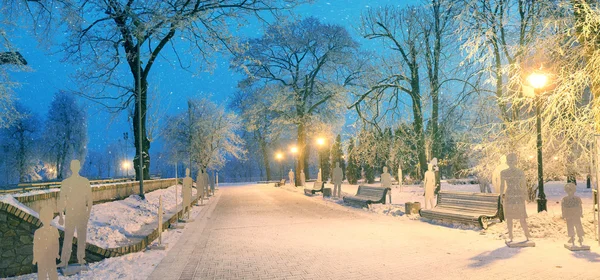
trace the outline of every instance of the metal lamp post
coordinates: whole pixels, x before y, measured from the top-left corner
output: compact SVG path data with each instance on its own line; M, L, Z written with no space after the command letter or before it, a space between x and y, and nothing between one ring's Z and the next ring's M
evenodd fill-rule
M281 179L285 178L283 176L283 166L282 162L283 158L283 154L279 152L276 155L276 159L279 163L280 165L280 169Z
M536 128L537 136L536 147L537 151L538 195L537 204L538 202L538 212L547 211L547 202L544 190L543 169L542 144L541 117L540 109L541 105L541 94L540 90L547 84L548 78L545 74L541 73L532 73L528 78L529 84L533 87L534 97L536 116Z
M318 148L319 158L319 169L322 170L322 156L323 158L322 152L322 148L325 144L325 138L321 137L319 137L318 139L317 137L316 143Z

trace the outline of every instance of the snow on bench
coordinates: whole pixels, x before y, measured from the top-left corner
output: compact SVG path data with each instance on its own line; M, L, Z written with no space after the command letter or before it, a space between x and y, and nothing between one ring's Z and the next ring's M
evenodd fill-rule
M304 193L307 195L311 194L312 195L318 192L323 192L324 184L324 182L315 181L312 189L308 188L306 188L304 189Z
M359 185L357 193L355 196L344 196L343 199L344 202L351 205L356 205L362 207L368 207L368 205L375 203L379 203L386 204L386 196L390 188L372 187Z

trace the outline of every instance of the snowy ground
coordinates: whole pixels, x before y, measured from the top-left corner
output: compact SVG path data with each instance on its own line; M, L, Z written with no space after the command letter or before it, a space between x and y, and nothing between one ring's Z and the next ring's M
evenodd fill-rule
M548 212L537 213L537 202L527 203L527 212L529 217L527 221L533 238L541 238L559 242L563 242L568 239L567 234L566 222L561 217L561 207L560 202L565 195L564 188L565 182L554 181L545 183L545 191L547 198L547 204ZM401 188L397 186L392 187L392 205L375 204L369 209L361 209L366 212L373 212L382 215L392 216L407 220L419 220L438 225L455 228L479 231L483 234L490 236L496 239L506 239L508 234L506 223L491 224L487 230L481 230L478 226L459 224L452 224L428 220L417 217L406 216L404 206L405 202L420 202L422 208L424 204L423 188L419 185L406 185ZM578 182L576 195L582 198L584 213L583 223L587 243L595 243L596 233L592 208L593 199L591 189L587 189L584 182ZM479 185L452 185L442 180L442 190L473 192L480 192ZM355 195L359 185L342 184L342 195ZM523 237L522 230L518 222L516 222L514 232L515 239ZM304 189L300 187L294 188L287 184L285 188L294 192L302 193ZM343 205L343 200L329 197L327 200ZM316 196L312 199L321 199L321 196ZM325 186L333 188L330 183ZM312 188L312 183L306 184ZM381 186L376 183L371 186Z
M162 196L165 207L165 219L175 213L175 185L166 189L159 190L146 194L147 203L142 203L138 195L133 195L124 200L95 205L94 204L88 228L88 242L103 247L113 247L123 243L127 243L127 235L135 233L139 234L145 229L152 231L156 225L157 219L156 212L158 208L158 197ZM121 257L109 258L99 262L89 264L89 271L82 274L69 277L60 276L59 279L146 279L153 270L174 246L182 235L185 229L165 230L162 235L163 243L170 244L165 251L153 250L129 254ZM37 274L29 274L16 277L8 278L12 280L37 279ZM205 207L193 207L190 214L190 218L195 218ZM178 194L179 207L181 207L181 185L179 185ZM5 198L4 202L10 200ZM195 188L192 193L195 194Z

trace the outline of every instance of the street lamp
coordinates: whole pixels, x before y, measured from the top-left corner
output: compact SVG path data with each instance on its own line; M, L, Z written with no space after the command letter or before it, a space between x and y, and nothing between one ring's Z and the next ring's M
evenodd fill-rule
M527 79L528 83L533 87L534 98L535 102L536 120L537 140L536 144L537 152L538 178L538 212L547 211L547 202L546 197L544 192L543 171L542 146L541 118L540 110L541 104L541 94L540 90L545 87L548 81L548 78L546 74L537 72L533 72Z
M129 174L128 172L130 165L130 163L126 160L122 162L122 168L126 170L127 178L129 178Z
M280 166L281 179L283 179L283 166L282 162L283 158L283 154L281 152L277 152L275 157L278 162L279 162Z

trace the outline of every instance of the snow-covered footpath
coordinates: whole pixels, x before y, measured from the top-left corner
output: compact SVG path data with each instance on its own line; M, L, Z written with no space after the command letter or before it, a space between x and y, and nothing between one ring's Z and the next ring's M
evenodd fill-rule
M175 185L166 189L157 190L146 194L146 202L142 201L138 195L133 195L123 200L94 205L90 217L87 240L88 242L104 248L117 247L128 242L128 236L135 234L149 234L157 224L158 198L162 196L165 213L164 220L175 213ZM150 250L113 258L109 258L99 262L89 264L89 271L82 274L69 277L60 276L60 279L146 279L169 251L177 242L185 229L170 230L163 231L162 237L163 243L169 244L166 251ZM7 279L37 279L37 274L29 274ZM199 207L193 207L190 215L193 219L205 208ZM179 209L181 209L181 184L177 190ZM14 204L16 200L5 196L0 198L4 201ZM54 226L61 227L57 225L58 217L53 222ZM192 192L195 196L195 188Z

